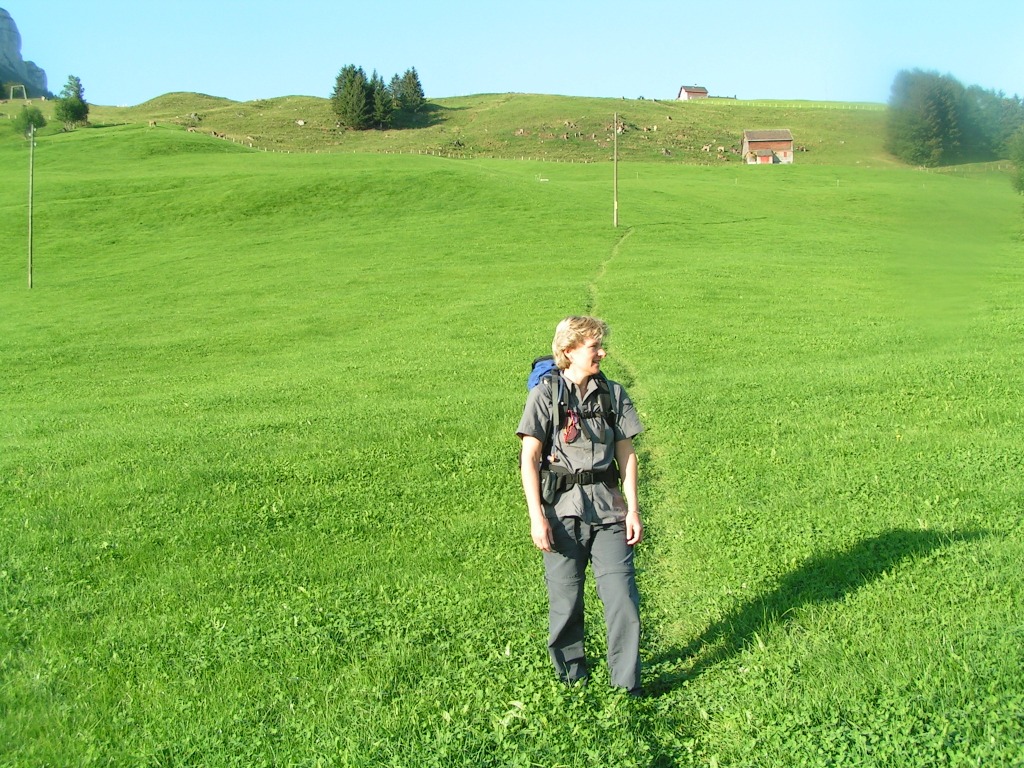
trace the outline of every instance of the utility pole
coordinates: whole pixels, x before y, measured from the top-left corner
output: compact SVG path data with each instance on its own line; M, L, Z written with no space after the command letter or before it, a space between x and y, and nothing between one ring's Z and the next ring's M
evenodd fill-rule
M617 144L618 128L617 111L613 117L613 144L614 148L613 153L613 227L618 228L618 161Z
M34 192L33 188L34 182L34 150L35 142L34 137L35 129L35 125L30 123L29 130L30 153L29 162L28 210L28 288L32 290L33 284L33 200Z

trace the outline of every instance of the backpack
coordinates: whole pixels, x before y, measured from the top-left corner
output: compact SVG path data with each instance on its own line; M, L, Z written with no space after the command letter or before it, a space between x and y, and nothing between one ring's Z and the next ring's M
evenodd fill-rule
M567 411L567 396L562 378L552 355L544 355L534 359L527 381L527 391L537 386L548 386L552 397L552 427L544 443L543 452L543 468L547 467L549 457L552 450L553 436L561 427ZM600 410L609 426L614 429L617 419L612 402L609 382L602 371L595 378L598 388L598 399Z

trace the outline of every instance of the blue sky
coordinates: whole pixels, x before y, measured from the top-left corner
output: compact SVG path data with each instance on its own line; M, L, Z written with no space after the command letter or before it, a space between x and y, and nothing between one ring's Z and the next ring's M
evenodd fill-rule
M429 98L512 91L580 96L674 98L681 84L702 84L714 95L754 99L793 99L886 102L894 76L900 69L919 68L952 75L964 84L1024 96L1024 1L983 0L955 5L944 0L778 0L772 3L732 0L723 3L524 0L394 0L390 2L182 0L166 3L143 3L138 0L0 0L17 24L22 37L22 55L47 71L50 90L58 93L71 73L82 79L88 102L105 105L134 105L171 91L195 91L242 101L295 94L328 97L340 67L353 63L386 78L415 66Z

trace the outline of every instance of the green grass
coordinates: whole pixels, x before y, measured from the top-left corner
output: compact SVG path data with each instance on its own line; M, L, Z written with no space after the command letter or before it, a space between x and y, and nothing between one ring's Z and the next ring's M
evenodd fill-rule
M370 154L270 154L195 134L131 125L40 137L36 157L35 289L25 289L25 143L1 143L0 230L0 527L0 765L990 765L1024 761L1021 578L1021 209L1003 177L963 178L871 163L774 168L694 167L657 160L620 166L620 229L611 228L610 165ZM598 679L586 691L562 691L545 659L545 590L514 467L525 368L563 314L595 310L612 324L610 372L629 385L649 430L640 443L648 539L639 552L649 698L634 702L605 688L601 615L590 592L590 647Z
M1012 672L1020 663L1020 611L1012 596L1011 564L1020 554L1019 429L1019 317L1009 308L1019 303L1019 202L975 208L965 196L1005 195L1004 188L894 172L858 173L830 186L825 173L793 170L787 176L737 178L734 220L712 209L655 237L638 225L625 258L608 278L621 280L606 309L628 331L625 347L638 369L638 391L658 439L652 450L666 515L647 560L660 624L657 680L674 691L681 680L707 723L694 741L725 764L960 764L1020 762L1021 692ZM718 171L695 187L695 199L713 200L728 181ZM650 230L665 219L644 216ZM748 188L764 183L760 201Z

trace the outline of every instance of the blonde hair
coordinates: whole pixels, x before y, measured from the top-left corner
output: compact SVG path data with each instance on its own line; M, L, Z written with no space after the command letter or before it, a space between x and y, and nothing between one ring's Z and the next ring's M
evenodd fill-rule
M588 339L595 339L599 344L610 331L606 323L600 319L588 316L569 316L561 321L556 328L552 344L552 350L555 362L559 369L564 370L569 367L570 361L564 352L574 349L582 344Z

